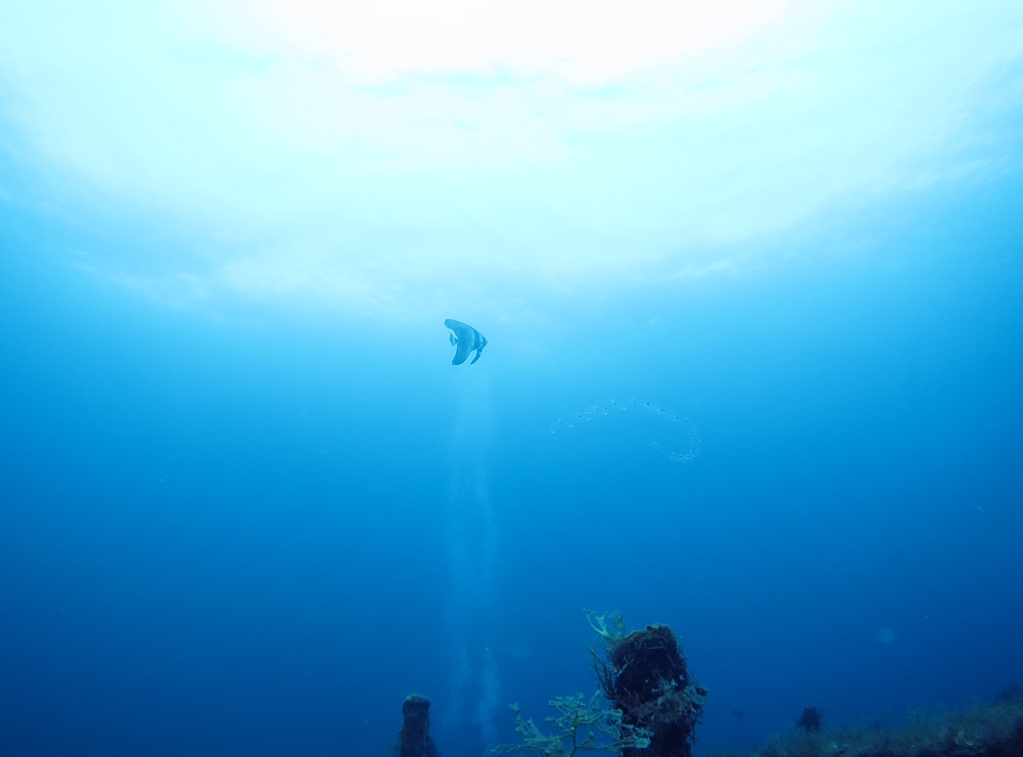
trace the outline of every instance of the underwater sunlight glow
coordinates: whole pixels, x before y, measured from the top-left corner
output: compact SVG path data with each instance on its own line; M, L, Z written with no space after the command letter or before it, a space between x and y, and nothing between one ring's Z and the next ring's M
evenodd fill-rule
M89 0L11 0L0 4L0 754L97 757L185 754L458 757L599 750L622 757L982 757L1023 753L1023 2L850 0L590 1Z

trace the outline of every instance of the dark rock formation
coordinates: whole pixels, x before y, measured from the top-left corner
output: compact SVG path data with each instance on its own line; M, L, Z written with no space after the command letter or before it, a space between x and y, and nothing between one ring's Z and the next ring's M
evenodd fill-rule
M806 706L796 724L797 726L804 729L808 733L814 733L819 732L821 728L822 716L821 712L815 707L811 706Z
M651 736L650 746L646 750L623 749L624 757L691 757L693 732L703 712L703 700L707 692L690 679L685 658L673 630L666 625L652 625L643 630L616 637L605 637L605 661L598 669L598 677L605 696L611 701L614 708L621 710L624 723L649 732Z
M438 752L429 732L430 728L429 709L431 700L416 694L407 697L403 703L402 710L404 720L396 750L398 757L438 757Z

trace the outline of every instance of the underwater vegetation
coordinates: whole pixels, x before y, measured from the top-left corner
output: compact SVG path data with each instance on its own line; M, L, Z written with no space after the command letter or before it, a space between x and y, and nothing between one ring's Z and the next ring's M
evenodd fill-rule
M622 711L604 708L599 704L600 692L596 692L588 702L582 695L555 698L548 703L560 714L545 719L553 728L553 732L547 735L531 720L524 719L517 704L511 705L516 721L515 730L523 736L523 743L497 746L494 753L537 753L545 757L573 757L579 752L584 751L620 754L627 749L644 749L650 745L650 733L622 722Z
M908 723L900 727L873 724L821 729L818 721L817 729L807 728L800 719L797 725L806 730L789 732L772 737L765 746L745 752L718 753L717 757L1020 757L1023 753L1023 695L1017 687L1008 688L995 702L981 702L955 712L933 712L919 711L912 713Z
M516 718L516 731L522 735L523 743L498 746L496 753L537 753L545 757L572 756L581 751L614 753L626 757L691 757L694 731L703 710L703 700L707 692L691 680L680 644L672 629L665 625L652 625L642 630L626 633L623 618L617 613L598 614L584 610L589 625L599 634L600 641L590 649L599 690L587 703L582 695L555 698L550 703L560 715L546 719L555 731L547 735L531 720L524 720L517 705L511 705ZM610 704L609 708L600 707L601 694Z
M548 702L556 714L546 718L547 729L524 717L518 704L510 705L521 742L496 746L494 754L536 754L542 757L575 757L585 752L613 754L623 757L691 757L695 730L703 713L707 691L693 680L677 636L670 626L657 624L628 633L620 613L597 614L585 609L586 619L598 636L598 642L589 647L598 689L589 699L580 694L557 697ZM771 737L765 745L741 752L713 752L714 757L1023 757L1023 690L1011 685L994 702L979 702L959 711L914 711L903 726L872 723L823 728L823 713L815 706L805 706L793 730ZM404 721L395 750L396 757L441 757L430 735L429 700L415 693L405 699L402 709ZM731 711L738 722L746 713Z

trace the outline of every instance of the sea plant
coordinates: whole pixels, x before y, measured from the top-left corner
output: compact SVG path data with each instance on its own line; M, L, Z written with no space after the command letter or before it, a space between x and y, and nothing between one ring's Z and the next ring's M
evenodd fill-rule
M583 613L592 629L599 634L605 646L613 645L625 635L625 624L622 615L614 610L598 615L595 611L584 609Z
M523 736L523 743L502 745L494 749L494 753L537 753L544 757L573 757L582 752L601 752L621 755L625 749L644 749L650 745L650 733L644 729L623 723L621 710L603 708L600 704L600 693L596 692L587 702L582 694L555 698L549 703L559 714L545 719L553 728L553 733L545 734L532 720L523 718L518 704L509 705L515 714L515 730Z

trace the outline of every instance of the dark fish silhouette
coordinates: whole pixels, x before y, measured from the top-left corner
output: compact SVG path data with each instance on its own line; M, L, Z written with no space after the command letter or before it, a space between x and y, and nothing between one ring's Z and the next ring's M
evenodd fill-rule
M456 365L463 364L470 352L475 350L476 354L470 364L475 363L480 357L483 349L487 344L487 339L479 332L469 325L453 319L445 319L444 325L455 333L449 336L451 344L456 347L456 352L451 364Z

